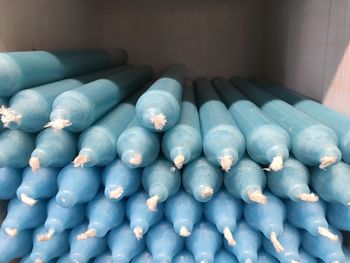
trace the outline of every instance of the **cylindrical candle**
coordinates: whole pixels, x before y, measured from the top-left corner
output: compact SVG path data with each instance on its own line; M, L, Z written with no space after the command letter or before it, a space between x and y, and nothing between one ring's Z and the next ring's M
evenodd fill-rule
M22 178L22 169L18 169L9 167L2 167L4 168L0 168L0 200L7 200L12 198L16 195L16 191L20 184L21 184Z
M236 257L229 253L224 249L221 249L220 251L216 253L214 260L214 262L227 263L239 263L239 262Z
M21 231L15 236L10 236L6 234L4 229L0 229L0 262L10 262L15 259L24 256L30 252L32 248L32 231L29 230Z
M339 230L346 231L350 231L350 207L347 205L340 204L336 203L329 203L328 202L326 211L327 215L327 218L330 224Z
M172 263L195 263L195 260L193 256L188 250L184 249L178 253L173 259Z
M278 263L277 259L276 259L265 251L264 250L260 250L258 256L258 261L256 262L263 263ZM300 262L303 263L309 263L307 262Z
M152 254L146 250L142 252L131 260L131 263L153 263ZM101 263L103 263L102 261Z
M111 252L108 249L107 251L95 258L96 259L92 262L95 263L113 263Z

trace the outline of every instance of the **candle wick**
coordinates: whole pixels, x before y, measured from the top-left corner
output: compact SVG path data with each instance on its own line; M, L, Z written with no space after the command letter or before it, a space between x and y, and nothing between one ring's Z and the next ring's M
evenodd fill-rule
M44 260L40 258L39 258L35 260L34 263L44 263Z
M270 239L277 253L280 253L284 251L284 248L277 238L277 236L276 232L272 232L270 236Z
M133 165L140 165L142 161L142 159L143 159L141 154L140 153L136 153L131 159L130 157L129 163Z
M334 234L328 229L324 227L318 227L318 231L320 235L325 237L333 241L337 241L338 240L338 236Z
M159 115L155 115L150 118L151 123L153 123L156 130L160 131L163 130L163 129L167 122L166 117L166 116L162 114L157 114Z
M321 162L319 166L320 169L324 169L333 164L336 163L337 159L337 157L333 156L329 156L321 158Z
M12 237L16 236L18 232L19 231L15 228L5 228L5 230L6 234Z
M233 157L231 156L225 156L221 158L220 159L220 164L222 169L226 172L227 172L231 169L233 162Z
M38 201L30 197L24 193L21 193L20 198L22 202L30 206L32 206L36 204L37 202Z
M46 234L42 234L37 236L37 240L40 242L45 241L47 241L51 239L55 232L55 230L53 229L49 229L47 233Z
M212 187L206 186L202 189L201 193L201 197L206 198L212 196L214 193L214 191Z
M230 246L235 246L236 244L236 242L229 228L227 227L225 227L223 231L224 236Z
M269 167L269 170L272 170L273 172L277 172L283 169L283 157L281 156L275 156L272 161Z
M259 191L255 191L253 192L248 192L248 196L251 201L259 204L266 204L267 200L267 197Z
M299 199L302 201L309 202L316 202L320 199L319 198L316 194L312 193L308 194L307 193L303 193L299 195L298 198Z
M8 127L11 122L13 122L17 124L19 124L21 121L22 116L16 113L16 112L9 108L7 108L4 106L3 105L0 109L0 114L2 115L1 120L4 126L4 127Z
M117 187L113 190L109 191L109 198L113 199L117 199L120 198L124 191L123 187L119 186Z
M137 239L137 240L141 240L143 236L143 229L139 226L138 226L134 228L133 232L135 236Z
M40 168L40 162L39 158L35 157L31 157L29 161L29 164L32 169L32 170L35 174Z
M52 121L51 121L44 126L44 128L51 128L60 130L72 125L72 124L69 120L65 119L56 119Z
M181 226L180 231L180 236L185 237L187 237L191 235L191 233L188 229L187 227L183 226Z
M85 163L86 164L89 160L90 158L86 155L79 155L74 159L73 163L75 168L76 167L83 167Z
M184 155L180 154L179 155L175 157L174 162L175 165L177 169L182 169L183 165L184 165L185 159Z
M299 261L293 260L291 260L291 263L299 263Z
M159 202L159 197L156 195L152 197L147 200L146 203L149 210L154 212L155 211L156 211L158 200Z
M95 237L96 235L96 230L94 229L88 229L86 232L82 233L77 236L77 240L84 240Z

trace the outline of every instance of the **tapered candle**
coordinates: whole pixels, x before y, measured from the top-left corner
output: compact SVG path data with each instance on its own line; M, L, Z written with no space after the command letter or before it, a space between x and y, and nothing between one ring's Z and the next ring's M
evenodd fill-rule
M300 260L298 261L301 263L317 263L317 260L312 256L306 252L302 249L299 249Z
M22 259L18 262L23 263L33 263L33 262L30 258L29 256L31 255L27 255L27 256L20 258ZM63 262L58 260L60 259L58 258L48 261L45 261L45 263L55 263L59 262L57 263L61 262L61 263ZM66 260L65 262L67 262Z
M191 235L185 240L186 248L192 253L194 257L196 262L207 263L213 263L214 261L215 254L219 251L222 246L222 236L217 230L214 225L205 221L201 221L200 223L196 224L193 230Z
M73 262L87 262L91 259L98 256L104 252L107 248L107 236L99 238L95 237L86 239L81 239L83 240L77 238L80 233L85 232L88 228L88 224L84 223L74 228L71 232L69 238L70 250L70 254L69 259Z
M50 240L55 233L61 233L67 229L73 228L82 223L85 217L85 204L78 204L70 208L66 208L62 207L56 202L55 198L53 198L48 202L47 211L47 217L45 221L44 226L46 230L46 233L41 233L36 237L38 241L45 241Z
M190 194L193 195L196 200L200 202L205 202L209 201L212 197L220 188L222 184L222 172L219 167L217 167L211 163L206 159L206 158L202 157L192 162L187 165L186 166L183 172L182 179L184 189Z
M315 202L318 200L318 196L311 192L309 187L310 177L309 171L307 167L297 160L293 158L290 158L284 162L284 166L283 170L276 172L271 171L267 171L267 183L272 193L281 198L288 198L296 202L302 201L309 202Z
M2 112L5 108L6 110L6 108L8 104L8 99L4 97L0 97L0 114L2 114ZM2 119L0 122L0 132L4 129Z
M142 252L131 260L131 263L153 263L152 254L146 250Z
M111 252L108 249L107 251L95 258L96 259L92 262L95 263L113 263Z
M235 255L240 263L255 262L260 262L257 261L258 257L258 251L262 243L262 235L257 231L251 228L244 220L240 220L237 224L235 231L233 232L235 239L236 237L237 242L234 246L230 245L226 240L224 243L226 250Z
M44 223L47 214L46 209L47 201L43 200L38 201L35 205L29 206L23 203L16 198L10 201L7 208L7 214L2 224L2 229L10 236L15 236L22 231L35 228L40 225Z
M104 193L106 197L116 200L120 200L125 197L130 196L136 192L139 188L141 184L141 180L142 172L140 169L131 169L124 164L120 159L117 159L104 168L102 175L102 178L105 189Z
M260 250L258 256L258 261L256 262L263 263L278 263L277 259L276 259L265 251L264 250Z
M7 200L12 198L16 195L16 191L20 184L21 184L22 178L22 171L23 170L14 168L8 167L2 167L4 168L0 168L0 200Z
M174 257L172 262L175 263L195 263L195 260L193 256L188 250L184 249L181 251Z
M210 201L204 204L204 214L207 220L216 226L219 232L223 234L226 240L230 246L236 246L236 241L233 233L236 227L237 222L240 218L242 214L242 204L240 200L233 198L226 190L222 190L217 192Z
M328 202L326 211L327 215L327 218L330 224L339 230L346 231L350 231L350 207L347 205L340 204L336 203L329 203Z
M128 218L130 223L130 227L135 235L136 239L142 239L143 235L147 233L150 227L160 221L163 217L164 211L164 207L162 203L158 204L156 211L150 211L147 206L146 202L149 197L148 194L142 191L139 191L133 195L127 200L126 207L126 215Z
M278 253L283 252L284 250L283 246L278 239L283 232L283 223L286 217L286 210L284 205L282 201L278 198L273 195L269 192L265 192L266 200L265 204L257 203L246 203L244 207L244 216L247 223L253 228L263 233L266 238L269 239Z
M0 77L1 83L0 96L11 96L20 90L72 76L108 67L114 65L124 64L128 58L126 50L116 49L110 52L103 50L83 50L61 51L38 51L12 52L2 53L0 57L0 70L1 74ZM34 71L38 74L33 74Z
M127 263L131 261L132 258L144 251L145 247L145 239L137 239L132 231L129 227L129 223L125 221L120 225L111 231L108 236L108 245L111 251L112 255L113 262Z
M96 237L100 238L105 236L108 231L122 223L124 216L124 201L115 202L115 201L105 197L102 192L98 194L98 195L87 204L86 211L86 217L89 222L87 230L77 236L77 239L81 240Z
M337 146L338 140L336 135L333 130L317 120L302 112L292 106L245 80L235 77L232 81L241 83L238 87L241 91L251 99L268 115L278 124L288 132L290 136L292 145L291 148L293 154L298 160L307 165L314 166L318 165L322 168L325 168L341 160L341 153Z
M1 151L0 156L0 167L4 167L7 166L17 168L24 168L28 163L31 153L35 147L35 136L32 134L26 133L22 131L18 130L6 130L0 133L0 147Z
M66 128L71 131L82 131L91 125L95 121L102 117L107 112L120 102L125 97L140 87L152 77L152 70L150 66L144 65L142 66L138 66L124 72L91 82L72 90L62 93L54 100L50 117L51 122L47 125L59 129Z
M184 239L177 234L174 230L172 224L164 220L151 227L146 237L146 245L151 254L152 254L153 262L156 263L166 262L171 263L175 255L181 251L184 245Z
M171 160L179 170L180 169L189 162L198 159L202 151L202 140L201 133L198 110L196 104L195 92L192 81L186 80L184 84L183 98L181 104L181 113L178 121L173 128L165 132L162 139L162 150L167 159Z
M58 188L58 192L56 196L56 200L59 205L66 208L71 207L78 204L88 202L94 198L98 191L100 184L100 171L97 167L87 168L77 168L72 165L68 165L60 171L57 180Z
M34 205L38 200L50 198L56 195L57 191L57 177L59 170L54 168L42 168L36 173L33 172L29 166L23 172L23 178L21 184L16 191L18 199L24 203L30 206Z
M220 77L214 79L213 82L219 94L225 103L240 129L244 135L246 140L246 149L250 157L255 161L263 165L269 165L269 169L273 171L280 171L283 167L283 163L289 156L289 149L291 145L289 134L279 126L269 117L265 114L253 103L249 99L236 89L226 80ZM240 85L240 83L235 80L232 82L236 85Z
M236 198L241 199L248 203L266 203L266 198L263 193L266 183L266 177L264 172L260 166L248 157L244 157L228 172L224 176L224 184L228 192L232 194Z
M206 157L210 162L222 167L222 170L229 171L234 164L243 156L245 149L245 143L244 138L226 107L219 97L214 88L208 80L204 78L200 78L195 81L197 98L199 105L199 113L203 139L203 150Z
M149 195L149 199L147 200L147 204L148 208L152 211L156 211L157 204L166 201L170 197L174 195L179 189L181 184L181 176L179 171L173 167L172 163L162 158L160 158L149 166L143 170L142 179L142 184L145 190Z
M10 262L15 259L24 256L30 252L32 248L32 231L28 230L22 231L17 234L19 235L14 236L10 236L6 234L4 229L0 229L0 262Z
M173 224L174 229L176 233L183 237L186 237L190 235L192 231L194 225L199 222L202 217L203 212L203 208L201 204L197 201L190 195L183 190L180 190L172 197L168 199L165 205L165 213L167 220Z
M239 263L239 262L236 257L229 253L224 249L221 249L220 251L216 253L214 260L214 262L227 263Z
M141 125L150 130L156 132L165 131L173 127L178 120L180 113L180 107L182 95L182 88L186 73L186 69L184 65L180 64L176 64L169 67L157 81L141 96L136 105L136 113Z

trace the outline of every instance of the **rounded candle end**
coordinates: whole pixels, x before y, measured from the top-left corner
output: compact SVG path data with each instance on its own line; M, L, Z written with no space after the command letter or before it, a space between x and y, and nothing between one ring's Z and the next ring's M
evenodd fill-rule
M7 127L11 124L9 123L14 123L19 124L21 121L22 116L18 114L14 111L9 108L7 108L4 106L3 105L0 109L0 114L2 115L1 120L4 126L5 127Z
M15 228L5 228L5 230L6 234L12 237L16 236L18 232L19 231Z
M65 119L56 119L52 121L51 121L44 126L44 128L51 128L55 129L60 130L72 125L72 124L69 120Z
M330 166L336 163L337 161L337 157L333 156L327 156L329 157L324 157L320 160L321 162L319 166L320 169L325 169Z
M141 154L139 153L135 153L129 160L129 162L131 165L138 166L141 164L143 159Z
M87 231L78 235L77 236L77 240L84 240L95 237L96 235L96 230L94 229L88 229Z
M89 160L89 157L86 155L79 155L74 159L73 163L75 168L76 167L83 167L85 163L86 164Z
M36 173L40 168L40 161L38 157L31 157L29 161L29 165L32 169L32 171Z
M24 193L21 193L20 198L21 202L22 202L30 206L32 206L36 204L37 202L38 201L30 197Z
M270 238L271 242L275 249L277 253L280 253L284 251L284 248L277 238L277 234L274 232L272 232L270 236Z
M159 198L158 196L154 196L150 198L146 201L147 206L149 210L155 212L157 208L158 200L159 202Z
M191 235L191 232L186 228L188 227L182 226L181 226L179 235L183 237L187 237Z
M214 189L212 187L206 186L201 190L201 194L200 192L202 198L207 198L213 195L214 193Z
M325 237L333 241L337 241L339 238L338 236L334 234L327 228L322 227L318 227L318 232L320 235Z
M112 189L109 193L109 198L114 199L119 199L122 195L124 191L123 187L117 186L119 187L116 187L113 191Z
M269 170L274 171L272 172L277 172L283 169L283 157L281 156L275 156L272 161L269 167Z
M159 114L152 116L150 119L151 123L153 124L155 129L158 131L162 131L164 128L167 122L166 117L164 114Z
M55 230L51 229L45 234L42 234L37 236L37 240L40 242L47 241L51 239L55 232Z
M141 240L143 237L143 229L140 227L138 226L134 228L133 231L134 234L137 240Z
M228 172L231 168L233 164L233 157L229 156L225 156L221 158L220 159L220 163L222 170L225 170L223 171Z
M180 154L176 156L173 162L174 162L175 165L177 169L182 169L183 165L184 165L185 159L184 155Z
M307 193L303 193L299 195L298 198L299 199L302 201L307 202L316 202L320 199L319 198L316 194L312 193L308 194Z
M224 236L227 241L230 247L231 246L235 246L236 244L236 242L233 236L233 235L228 227L225 227L223 232Z
M248 192L248 196L251 201L259 204L266 204L267 200L267 197L259 191L255 191L253 192Z

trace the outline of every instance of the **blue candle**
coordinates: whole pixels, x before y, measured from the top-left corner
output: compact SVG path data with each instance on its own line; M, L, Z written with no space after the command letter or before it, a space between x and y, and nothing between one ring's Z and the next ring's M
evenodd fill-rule
M300 263L317 263L317 260L302 249L299 249L300 261Z
M56 195L57 191L57 177L59 170L54 168L43 168L38 171L38 173L34 173L28 166L23 172L23 177L21 185L17 188L17 195L18 199L30 206L34 205L39 199L45 199L50 198Z
M165 213L167 220L173 224L174 229L176 233L183 237L186 237L190 235L192 231L194 225L199 222L202 217L203 209L202 205L197 201L190 195L184 191L180 190L172 197L168 199L165 205Z
M257 162L264 165L269 165L269 169L273 171L280 171L283 167L283 162L289 157L289 150L291 143L288 133L279 126L269 117L265 114L253 103L245 96L224 79L219 77L214 79L213 82L218 92L228 108L233 118L234 118L245 137L246 141L246 149L250 157ZM238 86L243 84L239 80L235 79L233 83Z
M95 263L113 263L111 252L108 249L107 251L95 258L96 259L92 262Z
M71 131L81 132L88 127L94 122L102 117L107 112L120 102L125 97L140 87L152 77L152 67L145 65L141 66L138 66L124 72L110 76L104 79L100 79L89 83L75 89L62 93L54 100L50 117L51 122L47 125L58 129L66 128Z
M174 256L181 251L184 245L184 239L177 234L174 230L172 225L164 220L157 224L152 227L151 228L146 236L146 245L152 255L154 263L168 262L171 263Z
M22 171L23 170L14 168L6 167L2 167L4 168L0 168L0 200L6 200L10 199L14 197L17 189L21 183L22 179Z
M105 189L104 193L106 197L117 200L120 200L125 197L130 196L136 192L139 188L141 184L141 180L142 172L140 169L131 169L124 164L120 159L117 159L104 168L102 175L102 178Z
M87 168L77 168L72 165L68 165L60 171L57 180L58 188L58 192L56 196L56 201L60 206L68 208L80 203L84 203L88 202L94 198L97 193L99 189L101 179L100 178L100 171L97 167Z
M160 221L163 217L164 211L163 204L158 204L157 208L154 212L149 210L146 203L148 198L148 194L143 191L139 191L133 195L127 200L126 207L126 215L130 222L130 227L135 235L137 239L141 239L147 232L150 227Z
M221 249L220 251L216 253L214 260L214 262L229 263L239 263L239 262L236 258L236 257L229 253L224 249Z
M18 130L6 130L0 133L0 147L1 151L0 156L0 167L3 167L7 166L17 168L24 168L28 163L31 153L35 147L35 136L32 134L26 133L22 131Z
M266 203L263 204L259 203L246 203L244 207L244 216L247 223L253 228L263 233L265 237L271 241L275 249L279 253L284 251L283 245L279 242L278 238L283 232L283 223L286 217L286 210L284 205L282 201L278 198L268 192L265 192L266 199Z
M27 231L29 230L19 232L16 236L10 236L6 234L4 229L0 229L0 262L10 262L15 259L24 256L30 252L32 248L32 231Z
M188 250L184 249L176 255L173 259L172 263L195 263L195 260L193 256Z
M179 171L173 167L172 163L162 158L160 158L151 165L147 167L143 170L142 179L142 184L146 192L148 192L150 198L147 201L147 206L151 211L155 211L158 203L166 201L170 197L174 195L179 189L181 184L181 176Z
M22 259L18 262L23 263L31 263L33 262L30 258L29 256L31 255L27 255L27 256L20 258ZM55 261L59 262L63 263L60 261L56 261L59 260L59 258L57 258L49 261L45 261L45 263L55 263L57 262ZM65 262L67 262L66 260Z
M216 167L205 158L202 157L192 162L187 165L186 166L183 172L182 179L183 187L189 194L193 195L196 200L200 202L206 202L210 200L216 191L217 192L219 190L222 184L222 173L219 167Z
M99 193L96 197L87 204L86 211L86 217L89 222L87 230L77 236L77 239L81 240L96 237L100 238L105 236L108 231L122 223L124 218L124 201L115 202L115 201L105 197L103 193Z
M222 237L215 227L215 226L205 221L201 221L200 223L196 224L193 230L191 235L186 239L186 248L192 253L194 257L196 262L214 263L215 254L219 251L222 246Z
M263 246L265 250L279 260L280 262L285 263L290 262L294 263L295 262L299 262L300 257L299 252L299 247L301 240L300 234L298 230L290 224L286 223L283 228L283 232L279 237L279 241L283 247L283 251L278 252L275 248L270 241L271 240L265 239L263 241Z
M58 258L56 263L65 263L70 262L70 257L69 259L70 254L69 252L65 254L59 258Z
M228 192L232 194L236 199L241 199L245 202L250 203L266 203L266 197L262 194L266 184L266 178L265 174L260 166L248 157L243 157L231 170L224 175L224 184Z
M242 204L240 200L232 197L229 193L224 190L220 190L222 191L217 192L210 201L204 204L204 214L207 220L216 226L219 232L223 234L226 240L230 246L236 246L236 241L233 233L236 227L236 224L242 215Z
M47 233L42 233L36 237L38 241L45 241L50 240L55 233L61 233L67 229L73 228L82 223L85 217L85 205L81 204L76 205L70 208L66 208L62 207L56 202L55 198L53 198L48 202L47 211L47 217L44 226Z
M245 149L245 141L243 136L229 112L219 97L214 88L206 78L200 78L195 81L197 98L199 105L199 113L203 139L203 150L206 157L209 161L217 165L221 166L224 171L229 171L234 164L243 156Z
M182 168L184 164L199 158L202 151L202 140L201 133L198 110L197 111L195 93L192 81L186 79L181 106L181 111L179 119L175 126L164 133L162 141L162 150L167 159L172 161L178 169Z
M329 203L328 202L326 212L327 210L327 218L330 224L339 230L346 231L350 231L350 207L346 205L335 203Z
M186 72L185 66L180 64L176 64L169 67L159 79L141 96L136 105L136 113L141 125L150 130L158 132L167 130L174 126L178 120L180 113L180 107L182 95L182 88Z
M309 171L307 167L297 160L293 158L290 158L284 162L284 166L283 170L277 172L269 171L267 173L267 181L269 188L273 194L281 198L288 198L296 202L302 201L309 202L315 202L318 200L318 196L312 193L308 185L310 181L310 176Z
M7 234L11 236L16 236L20 232L29 229L35 228L40 225L44 223L47 214L46 209L47 201L43 200L38 201L35 205L29 206L23 203L16 198L10 201L7 208L7 214L2 224L2 227Z
M131 260L131 263L153 263L152 254L146 250L142 252ZM103 263L102 261L101 263Z
M0 54L0 73L1 87L0 92L0 96L11 96L20 90L72 76L108 67L114 64L116 65L123 64L128 60L128 53L124 50L117 49L110 53L104 50L86 50L56 51L52 52L42 51L10 52Z
M265 251L264 250L260 250L258 256L258 261L256 262L263 263L278 263L277 259L276 259ZM303 263L308 263L306 262L300 262Z
M237 226L234 232L234 236L238 242L233 246L228 243L229 242L224 242L225 247L227 251L228 251L236 256L239 262L257 262L258 256L258 251L261 245L262 241L262 235L258 232L250 227L244 220L240 220L237 224Z
M349 263L350 261L350 250L348 248L344 247L343 246L343 251L346 259L345 263Z
M137 239L132 231L129 227L128 222L124 221L124 223L120 225L109 233L108 240L108 245L111 251L112 255L113 262L127 263L131 261L132 258L144 251L145 247L145 239Z
M293 155L300 161L306 165L313 166L319 165L321 168L325 168L341 160L341 153L337 146L338 142L336 134L328 127L317 120L302 112L285 102L252 84L249 82L239 78L233 78L233 81L239 80L245 86L241 85L237 86L240 90L251 99L268 115L278 124L288 132L291 139Z
M104 252L107 248L107 237L103 237L99 238L95 237L81 240L76 237L81 233L84 232L88 229L88 223L83 224L78 226L73 229L70 234L69 238L70 250L70 254L69 259L73 262L87 262L91 259L98 256Z

